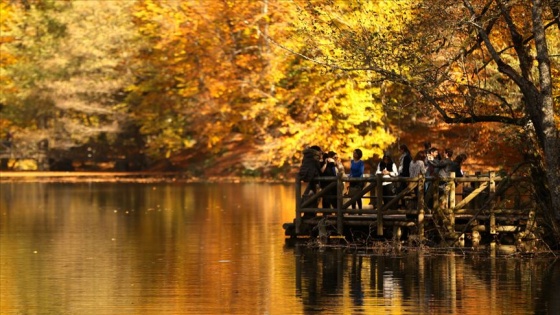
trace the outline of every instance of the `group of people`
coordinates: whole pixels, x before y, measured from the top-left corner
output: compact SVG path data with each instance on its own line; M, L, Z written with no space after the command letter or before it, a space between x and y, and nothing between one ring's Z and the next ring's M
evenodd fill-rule
M425 177L450 177L453 172L456 177L463 177L464 173L461 167L468 157L464 152L452 159L454 152L451 148L446 148L440 153L438 149L432 146L430 142L424 142L424 149L417 152L413 158L409 149L405 144L400 145L401 154L398 168L389 155L384 155L383 159L377 167L376 174L382 174L386 177L410 177L414 178L421 175ZM383 182L383 192L384 196L391 196L405 189L407 185L401 185L397 187L391 182ZM429 188L429 183L428 182L424 188L426 192Z
M316 182L316 177L329 177L336 176L340 173L345 174L344 166L337 153L333 151L323 152L320 147L315 145L308 148L303 151L303 158L299 173L299 178L308 184L303 193L303 198L305 199L317 192L318 189L325 190L325 193L322 199L322 209L337 208L336 201L336 186L332 185L327 181ZM350 172L347 176L358 178L363 176L365 168L365 164L361 159L363 154L360 149L353 150L353 158L350 164ZM349 192L362 189L363 183L359 182L350 182L347 188ZM354 209L357 205L361 210L363 204L360 198L352 206Z
M402 143L399 147L401 154L397 164L389 154L385 154L377 166L375 174L383 174L384 178L397 177L417 177L421 175L425 177L449 177L453 172L456 177L463 177L462 165L468 157L463 152L452 159L454 151L447 147L440 153L438 149L432 146L430 142L424 142L424 149L417 152L413 158L408 146ZM317 182L315 178L336 176L340 173L345 174L345 169L338 155L334 151L323 152L319 146L311 146L303 151L303 159L299 173L300 179L308 184L303 194L304 198L314 194L318 189L327 190L322 199L322 208L336 208L336 186L327 181ZM362 158L363 154L360 149L355 149L350 163L349 178L359 178L364 176L365 164ZM396 185L391 182L383 182L383 196L393 196L405 189L407 185ZM353 196L362 190L365 183L351 180L346 188L348 196ZM362 209L362 201L360 197L352 204L352 208ZM425 190L430 187L426 185Z

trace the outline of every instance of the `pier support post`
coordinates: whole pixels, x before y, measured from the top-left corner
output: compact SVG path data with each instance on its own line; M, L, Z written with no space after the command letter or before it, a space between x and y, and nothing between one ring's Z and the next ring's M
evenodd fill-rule
M344 188L344 183L342 180L343 173L338 173L337 176L337 230L339 234L343 234L343 211L342 211Z
M424 217L425 213L424 206L424 190L425 178L421 175L420 174L418 179L417 194L417 202L418 218L417 222L418 226L418 236L420 241L423 241L425 239L424 222Z
M482 205L481 198L479 197L475 197L474 204L474 210L476 210L480 209ZM480 186L480 182L475 182L474 184L472 183L470 184L474 186L473 189L475 192ZM479 178L481 177L481 173L482 172L478 171L474 173L476 177Z
M490 172L489 175L489 197L488 195L490 202L490 223L489 221L490 229L490 234L497 234L496 227L495 203L495 195L496 191L495 178L495 172Z
M446 202L448 202L447 207L447 213L449 221L450 229L450 233L452 237L455 237L456 230L455 227L455 214L454 210L455 206L456 186L455 181L455 174L453 171L450 175L450 179L446 186Z
M383 216L382 212L383 206L383 174L377 174L376 183L376 194L377 216L377 235L379 236L383 236Z
M296 207L295 226L295 233L298 234L300 233L300 227L302 220L301 206L302 202L302 198L301 181L299 175L296 175L295 192L296 196L295 197L296 202L295 209Z

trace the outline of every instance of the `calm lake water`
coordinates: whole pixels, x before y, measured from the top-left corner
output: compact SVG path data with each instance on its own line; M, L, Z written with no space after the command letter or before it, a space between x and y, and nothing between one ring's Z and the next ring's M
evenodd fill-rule
M560 314L560 263L552 257L542 258L444 252L376 254L370 250L347 248L314 248L286 244L282 224L293 220L294 212L294 191L292 185L272 184L190 184L180 183L134 184L112 183L14 183L2 182L0 188L0 314L484 314Z

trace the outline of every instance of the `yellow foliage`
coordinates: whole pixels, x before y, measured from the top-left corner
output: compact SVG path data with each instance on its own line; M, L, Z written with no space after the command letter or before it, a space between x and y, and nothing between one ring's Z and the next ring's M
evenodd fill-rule
M9 24L12 22L13 8L7 1L1 0L0 3L0 80L2 84L0 88L0 102L3 102L2 98L5 97L4 95L13 91L12 79L6 75L3 69L9 65L15 64L18 60L10 52L5 49L4 45L13 41L15 37L6 35L10 30Z
M271 137L270 142L263 146L267 152L277 152L278 155L300 157L301 150L307 146L315 144L320 146L325 150L335 150L342 156L350 156L354 148L361 148L367 158L382 154L383 149L390 145L396 139L384 129L382 105L371 96L380 93L380 89L371 85L371 74L366 71L345 72L329 69L325 70L324 65L328 65L330 60L340 60L345 56L345 50L337 46L326 16L332 17L341 27L352 28L359 24L359 19L347 20L333 11L336 6L342 11L350 8L348 0L337 2L330 7L322 2L312 2L314 10L302 10L304 3L296 1L292 3L283 3L287 22L278 26L270 25L269 34L278 45L272 47L276 57L284 57L286 61L273 63L270 69L280 81L276 91L277 103L286 107L290 116L282 118L282 126L279 130L284 136L280 142ZM313 29L306 23L315 19L323 19L313 24ZM292 84L289 89L285 89L282 83L287 81ZM307 60L299 57L298 53L315 59ZM385 13L384 9L379 8L379 13ZM386 2L386 7L393 4Z
M472 111L479 115L510 111L519 117L523 115L516 86L505 79L495 63L490 62L490 51L480 44L472 45L480 39L464 24L464 5L448 0L423 1L387 0L372 1L342 0L192 1L139 0L134 2L132 16L141 49L131 58L121 56L137 52L131 49L110 44L122 40L111 32L99 33L96 27L82 34L74 33L76 28L60 28L78 37L72 46L41 45L50 40L49 36L30 36L46 31L44 20L28 20L31 26L22 31L22 43L35 48L38 52L25 54L29 60L20 60L4 48L14 37L0 36L0 67L49 56L63 56L38 62L37 72L21 73L32 78L27 82L44 84L34 77L48 76L66 64L77 63L76 69L85 72L84 65L99 71L88 73L80 80L42 87L60 93L76 89L78 96L98 89L84 88L86 79L93 75L92 81L109 82L102 69L125 69L137 78L136 84L126 86L127 100L109 108L126 112L139 127L153 155L169 156L184 149L193 149L215 154L225 151L232 141L242 141L258 152L250 156L261 166L278 166L300 160L302 148L315 144L348 158L356 147L362 149L365 159L380 155L396 141L389 128L391 118L388 112L427 99L415 87L429 88L441 108L457 115ZM519 64L504 22L497 19L489 36L505 61L517 72ZM48 99L34 87L20 90L25 84L17 85L0 69L1 93L19 97L18 93L39 94L36 99ZM0 31L5 34L19 2L0 0ZM558 57L551 59L556 124L560 126L558 109L560 84ZM560 48L558 27L549 27L550 55L558 56ZM89 7L93 15L127 11L103 11L86 1L73 1L67 8ZM105 116L77 114L72 117L81 123L102 124ZM515 22L524 22L526 6L521 1L511 6ZM70 117L68 108L91 108L94 103L74 102L59 114ZM76 16L60 12L57 17L61 24L80 21ZM520 32L528 39L531 30L529 23L518 23ZM478 89L498 97L470 96ZM96 44L108 45L114 49L97 50ZM473 109L465 106L469 102L483 105ZM99 94L110 95L115 91L108 89ZM535 69L526 76L539 77ZM10 121L0 120L0 126L8 126ZM72 59L74 53L88 58ZM462 54L469 47L473 48L471 54ZM123 31L116 22L114 31ZM530 56L537 55L531 47ZM429 6L440 10L428 11Z

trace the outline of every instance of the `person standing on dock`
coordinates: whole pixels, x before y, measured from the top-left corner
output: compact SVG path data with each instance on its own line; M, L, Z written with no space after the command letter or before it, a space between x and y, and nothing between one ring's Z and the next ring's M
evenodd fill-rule
M409 167L409 174L411 178L415 178L421 175L425 177L427 172L425 163L426 155L425 151L419 151L415 156ZM415 190L417 195L419 191L423 193L423 187L419 190L417 186Z
M345 168L342 162L342 161L338 155L337 153L334 157L335 162L337 170L337 174L342 173L342 174L346 174L345 172Z
M323 155L323 163L321 167L321 177L336 177L338 172L335 159L336 153L331 150ZM322 198L322 208L325 209L336 208L336 187L327 188L327 186L334 181L321 181L320 184L322 190L326 190Z
M426 174L426 167L425 162L426 156L425 151L419 151L415 156L409 167L409 174L412 179L421 175L425 176Z
M405 144L403 144L399 146L401 153L402 153L399 159L399 164L400 162L398 169L400 178L401 177L409 177L410 175L409 167L412 160L411 152Z
M318 183L316 182L315 178L321 175L321 168L322 152L319 146L314 145L310 147L303 150L303 157L299 172L298 173L300 180L307 183L307 186L302 196L306 197L313 194L317 192L317 187Z
M399 177L410 177L410 166L412 159L411 153L406 144L401 144L399 148L401 152L401 155L399 159L399 164L398 169ZM403 182L399 183L398 182L397 193L399 193L402 191L406 188L408 184L406 183L401 183Z
M365 166L364 162L361 159L363 155L362 151L359 149L355 149L353 152L353 159L351 160L351 164L349 178L359 178L363 177ZM363 187L363 182L349 182L348 195L351 197L353 197L361 191ZM362 198L358 198L352 205L352 209L358 208L358 209L362 209Z
M462 166L463 162L467 159L467 155L465 153L461 153L455 158L451 167L451 171L455 173L455 177L463 177L464 175L464 171L463 173Z
M438 153L438 149L434 147L431 147L427 152L425 160L426 173L426 177L428 178L432 178L436 174L436 170L433 161L437 160ZM431 183L427 181L425 185L425 191L426 191L430 188Z
M390 155L384 154L382 161L378 165L376 172L376 174L383 174L383 178L398 177L398 170L396 165L393 161ZM383 197L384 203L387 197L395 196L395 185L391 182L386 182L384 181L382 185Z
M445 148L443 152L443 158L440 160L432 159L427 162L435 168L435 172L438 178L449 178L452 171L453 173L453 168L454 162L450 159L453 155L453 150L449 148ZM448 192L448 181L441 181L438 187L434 187L434 189L439 188L440 193L444 195ZM439 205L446 208L449 200L448 195L447 198L440 197L442 202ZM443 201L448 201L444 203Z
M452 172L453 162L451 158L453 155L453 150L449 148L445 148L443 152L443 158L440 160L435 159L431 159L427 162L434 167L435 171L435 173L441 177L449 177L451 172Z

